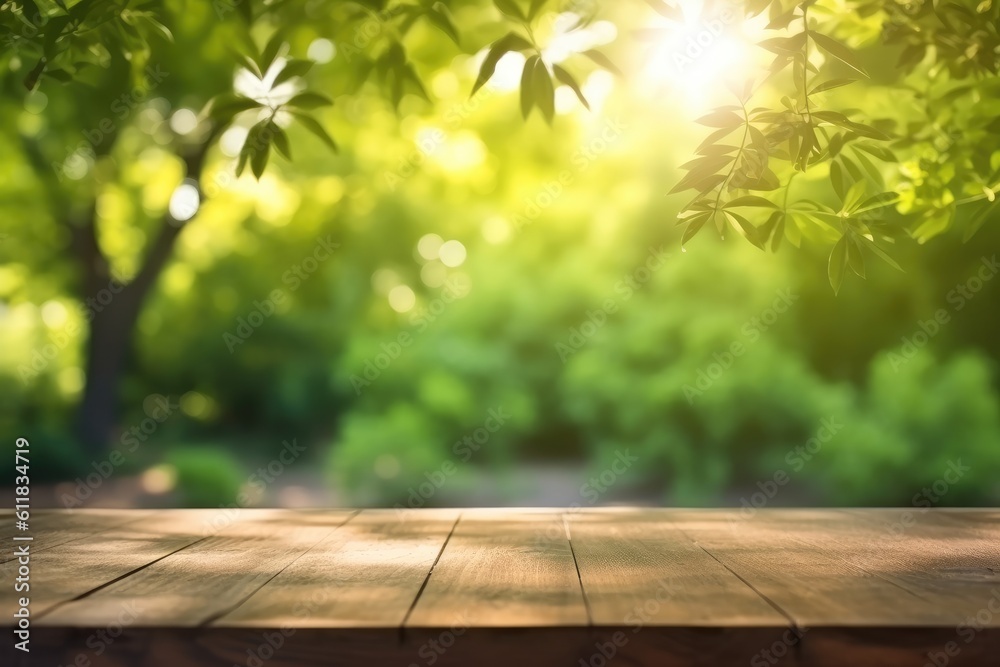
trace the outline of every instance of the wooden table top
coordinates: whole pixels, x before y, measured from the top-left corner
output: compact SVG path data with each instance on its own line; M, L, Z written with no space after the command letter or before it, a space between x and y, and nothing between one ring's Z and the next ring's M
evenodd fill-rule
M771 665L1000 665L1000 510L863 509L859 510L713 510L611 508L570 511L555 509L313 510L52 510L32 513L28 532L16 531L11 513L3 515L7 545L30 545L30 593L17 593L11 584L19 567L12 546L0 553L5 585L0 593L0 624L15 625L19 597L30 597L31 659L5 645L2 651L24 665L170 664L239 665L477 665Z

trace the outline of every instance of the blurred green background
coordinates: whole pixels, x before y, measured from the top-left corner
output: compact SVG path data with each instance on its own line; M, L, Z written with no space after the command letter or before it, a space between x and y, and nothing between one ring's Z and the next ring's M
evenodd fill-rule
M342 147L336 156L298 127L289 129L295 162L273 157L263 179L230 177L245 127L230 129L212 153L203 183L218 183L187 227L144 304L127 348L114 430L103 452L82 447L73 428L84 385L88 306L65 230L52 208L51 184L32 167L23 138L39 142L49 161L60 161L110 112L78 86L44 86L29 95L8 75L0 108L0 235L0 431L30 440L37 501L55 506L444 505L588 505L625 502L676 505L873 505L997 505L1000 501L999 282L992 262L1000 237L996 216L968 244L949 234L926 246L901 241L892 251L905 274L880 264L833 295L826 277L826 249L817 243L765 254L741 240L701 235L682 250L674 223L686 195L665 196L704 133L690 123L708 104L697 96L596 70L582 76L592 109L585 112L565 86L558 91L555 127L517 114L517 76L502 78L469 100L478 61L423 25L409 38L433 104L408 94L398 112L370 85L346 95L351 39L326 22L304 20L288 32L291 49L321 60L309 81L337 101L320 118ZM100 242L117 276L133 278L182 173L170 146L209 97L231 86L234 69L224 30L190 2L168 22L176 43L154 47L149 59L169 74L120 118L114 150L66 175L70 201L95 197ZM865 108L891 108L893 95L875 83L851 92ZM803 194L827 187L822 167L799 178ZM97 80L108 91L128 90L127 76Z

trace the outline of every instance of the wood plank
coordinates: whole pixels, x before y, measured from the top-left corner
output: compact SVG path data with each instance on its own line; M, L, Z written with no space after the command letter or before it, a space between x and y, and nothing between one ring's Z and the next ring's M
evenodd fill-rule
M44 623L55 625L106 625L114 622L127 612L131 626L165 625L179 627L196 626L237 606L283 569L331 533L355 513L350 511L332 511L316 514L278 510L259 510L237 514L217 532L146 567L77 600L61 605L45 617ZM189 525L207 527L221 514L219 510L188 510L180 513ZM104 551L113 553L115 549L106 547Z
M215 621L215 625L230 627L250 626L279 627L286 622L298 627L399 628L454 526L459 514L458 510L365 510L282 572L239 607Z
M871 532L861 537L852 525L859 522L843 512L832 510L768 510L746 520L735 511L679 513L674 519L691 537L795 619L798 637L793 641L761 648L766 651L794 652L802 664L818 667L838 666L849 663L921 667L927 663L928 656L954 639L961 619L952 608L934 603L891 577L892 564L879 565L879 558L867 555L872 548ZM992 652L1000 649L1000 635L985 630L961 656L948 657L948 665L979 665ZM766 664L777 654L762 655Z
M498 627L583 626L590 622L561 512L549 510L480 510L465 510L447 546L427 581L427 585L406 623L407 627L449 627L455 624Z
M4 528L0 538L7 542L15 536L31 536L31 549L33 553L91 536L117 527L135 523L151 516L153 511L145 510L94 509L81 509L79 510L36 510L31 512L28 531L19 531L14 527L13 519L3 524ZM8 562L14 558L7 550L0 552L0 563Z
M791 622L751 588L669 522L670 511L642 509L608 508L587 510L567 515L571 541L594 625L605 626L602 638L594 640L583 664L600 664L609 654L623 664L662 665L712 665L749 664L761 648L781 641L782 634L791 629Z
M902 667L995 665L1000 649L1000 585L997 581L1000 511L924 511L893 540L883 537L908 510L763 510L746 520L736 510L588 510L578 513L520 510L466 510L457 524L458 511L365 511L337 529L326 511L243 510L244 519L214 536L209 529L220 511L158 511L150 520L109 530L99 521L87 524L94 532L32 554L33 664L69 665L83 655L92 667L246 664L253 655L269 667L427 666L588 665L670 667L737 664L824 667L848 664ZM95 636L120 622L126 628L100 655L92 649ZM50 522L51 538L59 539L59 522L79 534L79 511ZM19 657L7 643L0 650L0 662L17 667ZM11 626L8 587L0 594L6 627ZM133 615L125 606L130 599L151 603ZM172 529L163 522L171 513L177 519Z
M61 543L36 553L34 546L30 547L30 589L27 593L33 620L40 623L46 612L61 604L194 543L203 537L193 527L189 510L163 510L152 514L142 513L139 520L123 522L120 514L87 513L91 520L98 520L91 535ZM15 592L12 587L3 587L0 591L0 613L6 618L16 608L17 598L25 594ZM102 518L123 525L105 530L100 523ZM77 513L63 518L71 525L80 525ZM53 532L53 540L58 541Z
M748 626L761 625L788 626L788 620L750 587L697 545L668 519L672 513L653 510L608 509L587 511L568 515L570 534L585 593L589 602L594 625L632 625L637 623L659 625Z
M831 529L844 521L837 512L822 510L772 510L744 520L737 511L688 510L677 512L672 520L697 543L790 616L799 627L819 625L887 627L896 626L952 626L959 620L953 612L928 605L915 594L876 574L845 561L844 554L857 554L866 544L843 536L832 549L819 549L802 536Z
M950 609L960 619L975 615L1000 593L1000 524L995 513L934 512L911 508L844 511L846 518L820 531L814 531L817 542L830 544L840 539L864 546L849 557L844 549L837 551L859 566L878 571L886 578L915 593L931 606ZM1000 612L980 624L1000 629Z

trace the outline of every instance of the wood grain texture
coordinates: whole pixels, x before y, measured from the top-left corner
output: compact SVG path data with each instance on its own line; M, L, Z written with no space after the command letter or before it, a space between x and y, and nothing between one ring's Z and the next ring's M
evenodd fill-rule
M204 510L200 521L193 524L188 520L186 530L202 530L204 536L120 580L115 581L76 600L63 604L46 616L45 622L52 625L111 624L127 617L130 626L163 625L182 627L199 625L236 607L287 566L350 518L354 512L332 511L319 515L278 510L264 510L256 512L238 512L225 522L216 521L222 510Z
M2 665L33 667L88 663L89 667L204 665L374 667L624 666L673 667L728 665L942 667L995 667L1000 650L1000 513L996 510L907 510L709 510L610 509L567 512L556 510L421 510L327 511L242 510L234 516L215 510L163 510L137 516L124 512L55 512L33 517L47 547L32 553L32 651L29 662L7 642L0 649ZM0 591L0 625L11 626L14 597L9 586Z
M672 521L715 558L785 613L799 627L816 626L952 626L960 620L951 610L927 604L918 596L872 568L857 565L869 545L867 541L850 538L836 527L844 520L838 512L823 511L775 510L744 519L737 511L679 511L671 516ZM825 530L837 535L836 540L817 545L815 535Z
M697 545L683 532L671 523L664 521L660 512L645 510L611 509L602 511L586 511L567 515L572 543L594 622L598 625L738 626L787 625L787 619L723 565Z
M100 533L123 525L134 524L150 516L153 512L145 510L112 510L96 509L94 510L38 510L31 513L28 531L20 531L15 528L13 518L4 521L0 537L4 542L11 541L14 536L31 536L31 550L37 552ZM14 559L10 551L4 550L0 555L0 564Z
M66 534L74 539L59 542L57 528L48 529L49 548L37 552L34 543L30 543L30 590L25 593L16 593L12 587L4 586L0 591L0 612L5 619L12 613L20 596L25 595L31 600L30 608L35 622L42 622L48 612L58 605L90 592L111 581L134 572L154 561L192 544L201 538L192 525L193 513L185 510L164 510L152 514L142 513L132 520L126 521L120 512L76 512L50 517L53 524L62 524Z
M454 526L459 514L456 510L365 510L287 568L238 608L215 621L219 626L279 626L286 623L299 627L367 627L400 628Z
M562 515L559 511L495 510L480 510L463 513L445 550L428 579L426 587L407 621L407 627L450 627L454 625L505 627L587 625L589 621L578 575Z

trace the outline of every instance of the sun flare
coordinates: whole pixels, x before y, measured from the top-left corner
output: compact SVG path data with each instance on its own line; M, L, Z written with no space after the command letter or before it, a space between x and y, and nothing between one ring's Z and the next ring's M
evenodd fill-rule
M742 83L750 74L754 55L751 38L746 33L755 26L747 23L729 6L716 6L695 0L683 4L684 21L660 20L648 28L647 34L652 35L648 64L643 74L646 84L657 91L679 96L686 105L699 108L709 105L720 92L726 90L726 84Z

